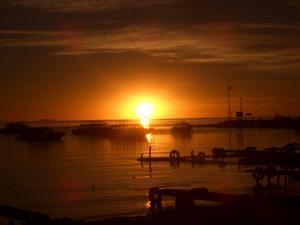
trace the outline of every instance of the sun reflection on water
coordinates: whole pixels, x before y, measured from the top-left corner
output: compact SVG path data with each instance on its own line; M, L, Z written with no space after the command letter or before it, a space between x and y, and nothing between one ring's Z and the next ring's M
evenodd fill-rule
M152 137L151 133L147 133L146 136L146 138L149 144L151 141Z
M148 103L142 103L137 106L136 111L137 116L140 118L140 124L146 129L150 129L151 117L152 116L154 112L154 108L152 104ZM146 136L148 142L150 143L151 139L151 133L149 132Z
M150 127L150 118L148 117L143 117L140 119L140 123L145 129L149 129Z
M152 208L151 207L151 203L152 202L148 201L145 203L145 207L148 209Z

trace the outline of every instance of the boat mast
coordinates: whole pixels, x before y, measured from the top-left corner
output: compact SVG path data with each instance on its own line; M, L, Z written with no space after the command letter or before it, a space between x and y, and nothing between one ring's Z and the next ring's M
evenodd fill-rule
M240 97L240 112L243 112L243 99L244 98Z
M231 82L227 81L227 88L228 102L228 120L231 120L231 95L230 91L231 93L231 88L232 88L230 83Z

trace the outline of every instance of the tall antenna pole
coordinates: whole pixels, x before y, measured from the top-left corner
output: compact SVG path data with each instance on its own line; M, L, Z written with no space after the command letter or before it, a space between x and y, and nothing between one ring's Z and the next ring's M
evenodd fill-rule
M243 112L243 99L244 98L240 97L240 112Z
M231 88L232 88L230 83L231 82L227 81L227 87L228 101L228 120L231 120L231 95L230 91L231 93Z

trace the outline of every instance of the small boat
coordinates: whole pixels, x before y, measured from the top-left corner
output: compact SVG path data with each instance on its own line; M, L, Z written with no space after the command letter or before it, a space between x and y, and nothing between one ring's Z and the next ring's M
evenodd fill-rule
M23 132L18 134L16 137L16 139L20 141L31 142L45 142L60 141L65 134L64 132L56 131L53 130L47 127L37 127L35 128L30 128Z
M171 132L175 134L191 134L193 127L191 124L184 122L180 123L178 123L174 125L171 129Z
M18 134L23 132L30 128L28 125L23 122L14 122L12 123L6 123L3 129L0 129L0 133L5 134Z

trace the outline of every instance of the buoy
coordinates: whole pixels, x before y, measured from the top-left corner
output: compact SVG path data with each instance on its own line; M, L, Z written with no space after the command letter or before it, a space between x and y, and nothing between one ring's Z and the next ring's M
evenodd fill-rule
M257 184L265 177L265 170L261 167L256 167L253 171L252 175L254 179L255 179Z
M170 160L173 161L179 161L180 159L180 153L176 150L172 150L169 155L170 156Z
M204 152L199 152L196 157L196 161L200 163L204 163L206 160L206 158L205 160L206 156Z

